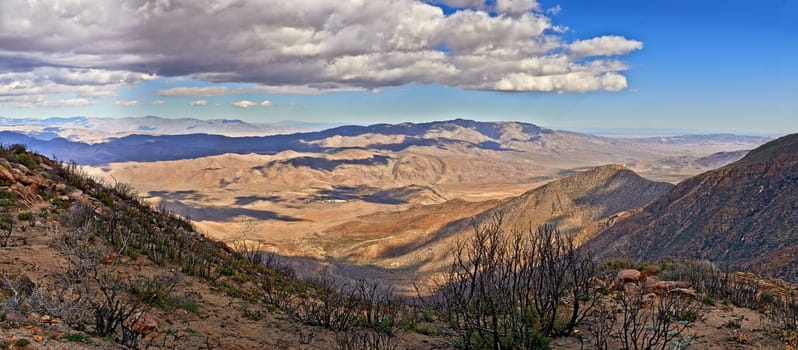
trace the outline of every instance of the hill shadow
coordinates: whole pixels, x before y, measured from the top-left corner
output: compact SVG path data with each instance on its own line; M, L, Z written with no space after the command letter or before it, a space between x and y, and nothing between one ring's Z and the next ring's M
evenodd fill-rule
M236 217L245 216L264 221L268 221L272 220L288 222L301 222L306 220L290 216L282 215L272 211L243 208L216 206L208 206L196 207L177 201L162 202L161 206L191 220L202 221L233 222Z
M345 201L358 200L370 203L394 205L404 204L408 203L407 200L401 198L395 193L389 190L382 190L368 186L336 186L331 189L321 189L317 191L317 195L311 199L315 201L336 200L343 200Z
M286 200L278 196L274 195L264 196L253 195L251 196L241 196L235 197L235 204L243 206L244 205L248 205L260 201L265 201L275 203L282 202Z
M206 195L202 194L195 190L183 190L181 191L149 191L147 194L148 197L160 197L166 200L173 201L177 201L192 200L196 201L203 200L208 198Z
M270 162L264 166L258 166L251 168L254 170L262 170L266 167L270 167L275 164L286 165L290 165L294 167L307 167L316 170L333 171L338 167L344 165L364 165L368 166L381 165L387 165L391 157L379 155L374 155L373 157L360 159L329 159L325 158L304 156L290 159Z

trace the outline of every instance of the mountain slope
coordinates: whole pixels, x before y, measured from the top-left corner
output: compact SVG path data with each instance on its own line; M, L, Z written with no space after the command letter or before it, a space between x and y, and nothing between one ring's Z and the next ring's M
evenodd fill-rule
M550 183L494 205L488 209L447 223L427 224L437 228L432 232L408 225L387 232L381 228L390 221L402 220L403 212L395 213L389 217L381 214L363 217L358 220L341 225L326 232L326 236L337 237L350 235L354 232L385 232L381 235L371 235L365 243L343 247L332 241L328 243L334 258L342 258L354 262L396 267L401 266L432 272L444 266L449 260L449 253L454 241L461 239L472 232L472 223L480 223L491 219L495 213L502 213L506 230L534 228L546 224L555 224L563 233L576 234L578 240L585 240L614 220L623 212L646 204L671 188L671 184L647 180L620 165L607 165L591 169ZM424 209L431 213L454 211L464 211L461 202L455 201ZM418 215L417 211L407 211L408 216L412 213L413 222L424 222L429 220L423 215ZM452 210L444 209L451 205Z
M641 260L656 260L663 257L706 259L738 269L764 273L798 282L798 211L798 134L792 134L766 144L752 151L742 159L725 167L699 175L684 181L639 212L617 223L590 242L589 246L602 253L604 257L623 256Z

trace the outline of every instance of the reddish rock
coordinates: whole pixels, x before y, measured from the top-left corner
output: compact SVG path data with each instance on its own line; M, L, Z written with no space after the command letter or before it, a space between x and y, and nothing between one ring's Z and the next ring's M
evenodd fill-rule
M653 278L647 278L646 283L644 288L646 292L650 293L654 293L659 295L665 292L671 292L676 289L680 289L684 290L691 289L692 285L688 282L682 281L660 281Z
M637 294L641 293L641 290L640 285L639 287L637 283L631 282L629 282L624 284L624 291L628 294Z
M29 191L34 194L38 194L41 187L40 187L41 185L35 182L29 185Z
M12 184L16 182L16 180L12 173L10 172L9 168L2 164L0 164L0 180L6 182L10 183Z
M131 316L127 321L130 329L141 334L147 334L152 333L158 331L161 320L155 315L149 312L138 312Z
M607 288L607 286L606 282L599 278L595 277L591 277L588 282L589 282L592 290L596 291L601 290Z
M639 271L634 269L625 269L618 272L617 276L617 280L623 283L633 282L637 282L641 280L643 274Z

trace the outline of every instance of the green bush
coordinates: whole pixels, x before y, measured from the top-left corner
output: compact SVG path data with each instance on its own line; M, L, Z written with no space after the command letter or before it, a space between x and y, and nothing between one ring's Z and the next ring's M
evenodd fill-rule
M699 317L699 315L698 311L694 310L685 310L677 315L677 321L689 322L691 323L697 321Z
M17 156L18 158L19 163L23 164L24 165L28 168L32 170L36 169L38 166L38 162L31 154L27 153L22 153Z
M91 343L91 337L83 333L78 332L76 333L69 333L65 334L60 338L62 339L73 342L88 343L86 344Z

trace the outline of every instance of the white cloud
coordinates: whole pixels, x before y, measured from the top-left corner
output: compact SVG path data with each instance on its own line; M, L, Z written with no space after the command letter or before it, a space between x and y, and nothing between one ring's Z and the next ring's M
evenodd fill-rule
M179 87L155 91L159 96L168 97L194 97L198 98L203 97L212 97L246 93L247 91L240 89L231 89L226 87L216 86L205 86L203 87Z
M136 100L131 100L129 101L117 101L113 104L120 106L129 107L139 106L140 104L140 102Z
M206 100L196 100L189 103L189 105L193 107L203 107L208 105L210 103Z
M580 40L576 41L569 46L570 53L580 57L598 56L623 55L635 50L640 50L643 46L642 42L634 40L630 40L620 36L603 36L585 40Z
M259 103L247 100L239 100L241 101L232 102L231 105L240 108L248 108L256 106L267 107L268 107L272 106L272 102L268 100L263 100L263 101Z
M48 106L79 107L90 105L93 103L87 99L83 98L75 98L73 99L63 99L55 101L51 103L44 103Z
M452 7L459 8L486 9L485 1L483 0L441 0L433 2L447 5Z
M49 107L82 107L92 105L93 102L84 98L76 98L52 100L39 96L0 96L0 106L4 106L18 108Z
M161 99L157 100L153 100L151 103L154 105L162 105L168 103L164 100L160 100Z
M13 71L0 73L0 96L4 97L0 102L0 106L12 106L21 105L26 107L38 105L45 106L55 106L51 96L66 94L76 94L80 98L64 100L73 102L85 100L89 104L95 103L97 98L105 98L118 97L116 90L122 87L134 85L145 80L152 79L152 75L128 71L54 67L38 67L30 70L17 72ZM0 68L3 62L0 58Z
M611 91L619 91L627 87L627 82L625 77L619 74L610 72L600 75L596 75L585 72L572 72L563 74L555 75L538 76L523 74L512 74L507 76L496 84L496 90L505 91L531 91L560 92L564 91L575 92L584 92L600 90Z
M526 91L583 92L586 85L600 90L615 89L618 84L594 84L620 74L621 70L598 70L581 61L582 57L621 55L643 47L640 42L617 36L588 38L567 44L560 35L563 27L553 27L548 13L535 0L498 0L491 2L472 0L440 0L448 4L466 9L447 15L438 7L420 0L344 0L334 1L300 0L293 1L261 0L209 1L73 0L66 3L47 1L5 0L0 3L0 70L31 76L0 82L0 96L48 96L57 93L73 92L84 98L112 97L120 87L133 85L157 76L182 77L188 76L213 83L234 82L290 91L324 92L357 89L364 91L413 83L491 90L515 80L514 87L527 87ZM159 96L201 98L239 94L249 90L210 86L158 90ZM554 90L548 90L546 84L520 83L530 77L537 81L562 81L564 75L584 82L552 83ZM532 72L524 68L531 61L547 62L549 67ZM563 60L560 52L571 52Z
M231 105L240 108L247 108L258 105L256 102L254 102L246 100L242 100L238 101L231 103Z
M535 11L540 10L540 5L534 0L496 0L496 11L500 13L515 14L519 14L524 13L535 10Z

